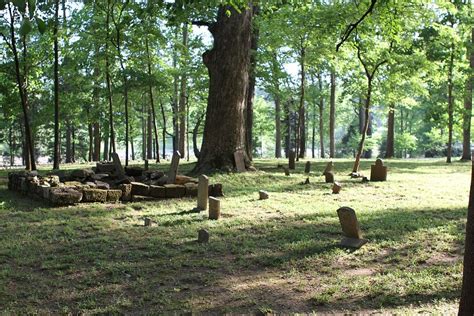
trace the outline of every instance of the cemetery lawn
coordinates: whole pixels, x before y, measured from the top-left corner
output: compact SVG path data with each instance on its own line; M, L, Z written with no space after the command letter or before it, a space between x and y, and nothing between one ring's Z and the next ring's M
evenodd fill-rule
M70 207L53 207L39 200L33 200L6 189L6 171L0 173L0 310L7 314L110 313L160 313L183 312L206 313L276 313L346 311L361 312L381 311L405 314L416 313L455 314L460 294L465 225L470 179L471 164L458 162L448 165L442 160L386 160L389 170L388 181L364 183L348 177L353 161L336 159L334 176L344 187L339 195L331 195L331 184L325 184L321 173L328 160L314 160L309 185L304 185L304 160L297 163L297 171L287 178L277 164L286 164L287 160L256 160L255 164L259 171L240 174L217 174L210 177L210 183L223 183L225 196L221 201L222 220L207 221L207 212L196 213L191 211L197 205L194 199L140 201L124 204L86 204ZM342 235L336 211L341 205L355 208L364 236L370 242L354 252L337 247ZM209 229L210 244L199 244L195 241L200 228ZM258 201L258 190L268 190L271 199ZM369 177L371 160L362 162L361 171ZM143 217L149 217L156 223L151 227L143 227ZM179 171L191 170L193 164L182 164ZM156 167L167 170L167 164Z

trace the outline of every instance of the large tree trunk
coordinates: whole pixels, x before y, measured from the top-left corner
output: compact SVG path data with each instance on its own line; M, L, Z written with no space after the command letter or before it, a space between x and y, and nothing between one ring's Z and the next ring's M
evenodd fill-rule
M474 315L474 160L471 169L471 182L467 218L466 231L464 257L463 270L463 276L461 296L459 307L459 316L470 316Z
M447 158L446 162L451 164L452 152L453 130L453 113L454 109L453 86L453 79L454 57L454 43L451 46L451 51L449 63L448 82L448 137L447 154Z
M53 169L59 169L60 161L60 145L59 132L60 128L59 124L59 54L58 39L59 17L59 0L55 0L55 17L53 31L54 42L53 46L54 54L54 128L53 163Z
M187 75L183 72L181 75L180 82L179 103L178 107L179 113L179 147L178 147L182 158L184 158L186 154L186 150L187 150L185 145L186 141L186 115L187 83ZM182 39L182 51L183 51L182 55L187 55L188 35L188 24L184 22L183 26ZM183 56L180 58L183 59Z
M394 106L393 104L389 106L388 120L387 125L387 134L386 149L385 158L393 158L394 156L394 141L395 121L395 113Z
M203 142L199 160L193 172L204 172L213 169L232 169L234 165L234 151L241 149L244 154L245 165L249 167L250 163L245 146L245 129L244 114L249 81L250 54L252 27L252 8L243 10L241 14L230 6L221 6L218 12L217 21L210 26L209 30L214 38L214 47L203 54L203 60L209 71L210 84ZM232 13L229 17L226 13L227 9Z
M472 110L473 84L474 62L474 28L472 28L471 33L471 43L470 54L468 54L469 58L470 66L470 73L467 78L466 82L464 103L463 126L463 149L462 160L471 160L471 144L470 146L471 138L471 124Z
M330 108L329 125L330 155L329 153L330 158L334 158L335 156L335 103L336 77L335 70L331 68L330 81Z

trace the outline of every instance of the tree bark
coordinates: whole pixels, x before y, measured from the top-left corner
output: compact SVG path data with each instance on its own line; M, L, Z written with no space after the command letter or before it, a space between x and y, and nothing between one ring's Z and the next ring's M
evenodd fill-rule
M247 155L250 161L252 161L253 149L253 116L254 118L253 108L255 91L256 79L256 65L257 61L256 56L258 48L259 28L254 24L252 24L250 55L249 83L248 85L246 106L245 113L246 142L246 147ZM255 5L252 9L252 16L259 15L259 6Z
M146 131L147 138L147 159L151 160L152 158L153 160L153 144L152 125L152 116L151 109L149 106L147 113L147 133Z
M302 37L301 41L300 58L300 73L301 77L300 86L300 100L298 112L298 122L296 139L296 156L297 162L301 158L305 157L306 146L305 123L305 109L304 105L305 91L305 77L306 73L305 70L305 60L306 50L304 44L304 40Z
M320 95L319 96L319 106L318 104L319 112L319 129L320 149L320 154L321 158L325 158L324 137L324 99L322 91L323 91L323 85L322 81L321 74L318 74L318 82Z
M471 180L467 218L466 229L465 246L463 268L463 277L461 295L459 306L459 311L458 315L463 316L469 316L474 315L474 160L471 169Z
M158 163L160 162L159 145L157 122L154 102L153 87L151 81L148 86L148 91L150 99L150 105L152 112L152 117L154 133L155 149L156 162ZM146 35L145 40L146 45L147 61L147 71L150 78L151 78L152 74L152 63L150 54L149 49L148 37Z
M451 50L449 62L448 83L448 139L447 154L447 158L446 162L451 164L452 154L453 129L453 114L454 110L453 87L453 79L454 57L454 44L451 45Z
M365 100L364 111L364 122L361 139L359 143L353 168L352 172L358 172L360 164L360 160L363 152L365 141L369 125L370 115L369 117L370 111L369 113L372 88L372 78L368 79L368 85L367 96Z
M11 41L10 46L14 59L16 80L22 106L24 124L25 152L25 168L28 170L36 170L36 166L32 136L30 121L28 96L27 85L27 78L26 67L22 77L20 70L20 63L16 43L14 23L14 11L17 9L13 9L8 1L8 8L10 19L10 29ZM26 39L22 38L24 50L23 55L26 59ZM24 62L26 62L25 58Z
M72 130L70 121L68 120L66 123L66 163L72 163Z
M194 154L196 158L199 158L200 154L200 150L197 144L197 141L198 131L204 116L204 114L197 118L196 124L193 130L192 136L193 138L193 148Z
M182 70L180 81L179 103L178 107L179 113L178 117L179 121L179 151L181 154L181 158L184 158L187 150L185 145L186 141L186 113L187 81L187 74ZM186 62L185 56L187 55L188 35L188 24L184 22L182 32L182 54L181 59L182 63ZM184 63L181 68L185 69Z
M229 6L221 6L218 12L217 21L210 26L209 30L214 38L214 47L203 54L203 60L208 69L210 81L208 101L202 148L198 162L194 170L196 174L214 169L229 170L234 167L234 152L239 149L243 151L246 168L251 164L245 148L245 130L244 113L249 81L250 55L252 26L252 9L242 9L241 14ZM227 9L232 13L229 17L226 13Z
M109 32L110 10L110 0L107 0L106 23L106 29L105 52L105 71L106 79L107 95L109 106L109 122L110 150L115 153L116 152L115 137L114 125L113 114L113 107L112 94L110 73L109 54L109 44L110 36Z
M472 110L473 84L474 62L474 28L472 28L471 33L471 46L468 52L471 51L468 55L470 66L470 72L466 80L465 93L464 105L463 124L463 152L461 160L471 160L471 124Z
M387 125L387 134L386 149L385 158L393 158L394 156L394 142L395 122L395 113L394 106L393 104L389 106L388 120Z
M274 103L275 101L275 157L277 158L281 158L281 103L280 98L278 94L277 95L276 93Z
M166 136L167 132L166 123L166 117L163 104L164 103L160 102L160 105L163 123L162 134L162 158L165 159L166 159Z
M329 127L330 149L330 155L329 153L330 158L335 158L335 104L336 82L336 77L335 70L331 68L330 81L330 106Z
M53 32L54 42L53 46L54 54L54 132L53 165L53 169L59 169L60 161L60 145L59 132L60 128L59 111L59 54L58 39L59 17L59 0L55 0L55 14Z

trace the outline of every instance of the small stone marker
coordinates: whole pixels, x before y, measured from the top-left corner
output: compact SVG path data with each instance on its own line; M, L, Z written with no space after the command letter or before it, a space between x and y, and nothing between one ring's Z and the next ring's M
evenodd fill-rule
M375 165L372 165L371 168L371 172L370 181L386 181L387 177L387 167L383 165L383 162L380 158L376 160Z
M327 172L323 175L325 175L325 182L328 183L333 183L334 181L334 174L331 172Z
M242 150L238 150L234 152L234 158L237 171L238 172L245 172L246 170L244 156L244 154Z
M181 155L179 151L175 151L172 157L172 159L169 171L168 173L167 184L175 184L177 172L178 172L179 161L181 157Z
M341 192L342 187L338 182L334 182L332 189L332 193L335 194L339 194L340 190Z
M323 173L323 175L324 175L329 172L333 173L334 165L332 161L330 161L327 165Z
M200 229L198 232L198 242L201 243L208 243L209 241L209 233L208 231L204 229Z
M269 198L269 196L268 192L264 191L265 190L260 190L259 193L259 198L260 200L264 200Z
M290 176L289 168L288 167L284 167L283 166L284 170L286 176Z
M295 168L295 163L296 155L294 151L292 150L290 150L289 155L289 169L294 170Z
M152 225L152 222L150 218L144 218L144 226L148 227Z
M115 172L116 174L119 178L123 178L125 175L125 171L123 167L119 158L118 154L114 152L114 153L111 154L115 168Z
M198 190L197 209L201 210L205 210L207 209L208 199L208 190L209 180L207 176L206 175L202 175L199 177Z
M310 184L310 180L309 177L307 177L304 183L304 185L309 185Z
M209 219L214 220L218 220L220 217L220 200L214 197L209 197Z
M340 245L344 247L354 248L358 249L368 241L362 238L360 227L355 212L352 208L348 207L340 207L337 211L343 233L345 237L341 240Z
M311 172L311 162L309 161L307 161L305 167L305 173L308 174Z

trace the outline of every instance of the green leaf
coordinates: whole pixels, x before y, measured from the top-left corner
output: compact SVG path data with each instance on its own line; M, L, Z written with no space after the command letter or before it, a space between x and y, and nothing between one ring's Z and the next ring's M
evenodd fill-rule
M24 14L26 11L26 0L12 0L13 4L17 7L20 12Z
M33 18L36 7L36 0L28 0L28 4L29 14L30 19Z
M41 19L37 17L35 18L37 23L39 32L42 34L46 32L47 28L47 24Z
M29 33L30 33L32 29L32 26L31 22L28 18L24 18L21 25L19 32L20 32L20 35L25 36Z

